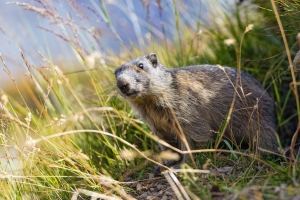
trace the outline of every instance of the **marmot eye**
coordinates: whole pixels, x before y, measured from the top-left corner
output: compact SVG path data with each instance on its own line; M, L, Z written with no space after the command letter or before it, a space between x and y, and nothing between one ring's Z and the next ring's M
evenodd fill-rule
M144 65L143 67L143 63L139 63L138 66L140 69L143 69Z

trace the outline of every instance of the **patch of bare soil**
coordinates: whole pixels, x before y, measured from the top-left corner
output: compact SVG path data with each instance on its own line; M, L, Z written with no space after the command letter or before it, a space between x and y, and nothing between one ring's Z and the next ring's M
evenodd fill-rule
M132 195L131 196L138 200L175 200L177 199L175 194L171 187L164 177L154 177L156 178L152 178L139 181L133 181L132 183L126 184L126 187L132 188L131 189L136 192L128 192Z

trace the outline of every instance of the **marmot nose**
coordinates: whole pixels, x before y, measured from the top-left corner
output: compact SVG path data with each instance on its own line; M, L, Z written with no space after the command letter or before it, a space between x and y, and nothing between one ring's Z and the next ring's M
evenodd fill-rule
M123 94L124 94L128 93L129 89L129 85L128 81L123 78L118 78L117 81L117 86Z

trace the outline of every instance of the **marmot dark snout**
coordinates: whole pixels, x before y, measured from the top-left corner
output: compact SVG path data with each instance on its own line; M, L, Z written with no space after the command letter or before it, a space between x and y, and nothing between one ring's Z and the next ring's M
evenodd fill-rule
M237 72L235 69L216 65L196 65L174 69L168 68L161 64L155 54L152 53L125 63L115 70L117 85L120 94L133 108L150 128L153 133L170 144L185 151L185 146L179 138L177 122L185 136L191 149L206 147L208 142L215 140L219 131L229 112L233 99L234 93L236 93L234 108L223 139L230 141L235 144L240 145L243 141L251 145L249 146L257 146L271 151L278 152L275 134L276 129L273 108L273 101L267 93L257 81L245 72L241 72L240 77L239 85L235 87Z

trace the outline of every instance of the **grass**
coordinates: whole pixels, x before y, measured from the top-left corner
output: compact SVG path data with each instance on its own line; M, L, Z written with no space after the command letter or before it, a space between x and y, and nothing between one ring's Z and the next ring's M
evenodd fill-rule
M281 5L279 11L275 11L269 1L255 1L251 4L232 7L226 11L218 10L210 15L211 23L205 23L198 18L196 31L185 24L181 14L189 14L178 1L173 1L170 9L174 9L175 39L169 38L162 23L162 31L153 26L148 25L148 29L160 36L159 40L152 35L149 44L142 47L133 43L130 47L122 47L124 53L118 54L105 47L98 47L97 43L105 38L89 30L79 22L86 14L81 5L74 3L68 5L82 17L76 20L64 17L48 1L37 1L35 5L15 3L57 25L65 28L53 31L50 27L42 27L46 34L54 35L69 45L69 51L73 51L74 65L80 69L75 72L64 70L70 67L52 60L48 55L40 52L40 56L43 60L43 67L35 67L34 59L21 50L20 54L29 77L21 83L14 77L5 61L13 58L1 56L4 69L13 83L10 89L1 88L1 133L0 198L7 199L83 199L93 196L104 199L130 199L129 192L136 193L123 182L128 177L132 177L136 180L142 180L152 173L153 164L159 152L157 143L165 144L151 135L147 126L140 121L128 105L117 94L113 70L123 62L149 52L156 52L162 63L174 67L203 63L220 64L240 68L249 73L259 80L276 102L276 113L278 128L277 133L283 147L292 146L297 142L299 122L299 109L296 84L297 78L293 71L289 71L290 59L298 50L295 38L300 23L295 14L299 12L300 6L296 1L287 2ZM212 148L195 151L195 161L199 165L196 172L188 164L180 172L178 186L182 186L190 197L204 199L248 199L252 197L259 199L287 199L300 194L299 181L299 152L295 152L295 161L267 159L236 150L225 141L226 149L216 150ZM114 13L110 13L105 2L101 1L86 9L104 19L111 34L120 40L120 35L114 27L113 17ZM162 12L166 9L161 1L155 11ZM106 48L107 54L92 53L95 50L101 52L101 48ZM163 177L172 182L171 174L164 173ZM151 13L153 8L144 7L145 11ZM252 30L245 31L250 24L254 24ZM279 18L282 24L278 29ZM212 7L216 7L217 3L213 2ZM280 35L283 29L286 35Z

